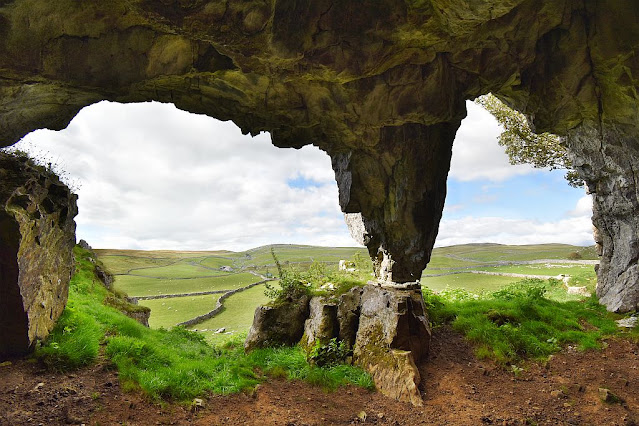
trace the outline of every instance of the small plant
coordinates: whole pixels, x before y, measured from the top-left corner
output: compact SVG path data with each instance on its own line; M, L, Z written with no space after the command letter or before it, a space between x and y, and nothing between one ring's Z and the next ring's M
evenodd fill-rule
M320 367L330 367L346 363L347 358L352 355L352 351L344 340L338 342L336 338L332 338L327 344L323 344L318 340L313 347L308 357L309 362Z
M266 289L264 294L276 302L290 302L294 300L298 300L305 296L310 296L311 292L310 287L310 283L303 277L301 273L288 268L283 268L276 255L272 247L271 249L271 254L275 262L278 272L280 278L279 283L279 288L267 282L265 285ZM311 275L317 271L310 271Z

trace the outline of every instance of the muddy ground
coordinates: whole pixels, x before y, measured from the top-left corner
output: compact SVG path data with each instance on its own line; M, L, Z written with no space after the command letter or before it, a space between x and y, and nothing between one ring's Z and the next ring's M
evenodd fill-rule
M546 363L531 363L519 372L476 359L471 348L461 336L446 328L434 331L430 358L421 366L424 407L416 407L389 399L380 394L353 387L342 388L333 393L326 393L320 388L303 383L273 380L259 386L255 392L226 396L213 396L205 399L203 408L166 403L161 405L148 401L141 394L121 391L116 372L106 364L100 364L71 373L59 374L48 372L36 363L22 360L0 367L0 425L47 425L70 424L105 425L323 425L341 424L414 425L479 425L484 424L507 425L639 425L639 344L625 340L611 339L604 350L581 352L569 346ZM599 388L607 388L617 399L610 396L611 402L602 402L603 391Z

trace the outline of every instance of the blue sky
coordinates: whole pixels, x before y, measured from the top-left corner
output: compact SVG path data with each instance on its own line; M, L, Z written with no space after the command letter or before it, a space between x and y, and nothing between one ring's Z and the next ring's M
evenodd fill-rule
M64 131L39 130L25 137L20 146L46 162L54 162L79 193L78 237L99 248L169 249L199 250L218 249L242 250L269 243L289 243L337 246L357 245L350 237L338 205L337 188L328 156L315 147L305 147L299 150L275 148L270 142L270 135L263 133L253 138L245 135L231 122L221 122L208 117L186 113L169 104L151 103L125 105L102 101L82 110ZM570 188L563 178L563 171L536 170L527 165L511 166L497 140L500 130L495 120L479 106L468 102L469 115L462 124L455 141L446 203L437 245L482 242L517 244L560 242L584 245L591 244L590 201L582 189Z

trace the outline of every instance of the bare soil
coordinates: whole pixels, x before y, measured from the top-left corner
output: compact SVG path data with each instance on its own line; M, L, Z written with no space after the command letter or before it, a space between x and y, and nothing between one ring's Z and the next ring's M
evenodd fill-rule
M122 392L116 373L106 363L65 374L48 372L36 363L22 360L0 367L0 425L47 425L70 424L105 425L310 425L355 424L398 425L476 425L486 424L507 425L639 425L639 343L619 339L610 339L605 350L581 352L569 346L546 363L531 363L518 373L490 362L477 360L469 344L460 336L448 329L442 327L434 332L430 357L420 368L422 373L423 407L416 407L389 399L380 394L353 387L342 388L331 394L305 383L273 380L259 386L255 392L226 396L212 396L204 400L203 408L169 403L157 404L134 392ZM608 388L620 401L602 402L600 388Z

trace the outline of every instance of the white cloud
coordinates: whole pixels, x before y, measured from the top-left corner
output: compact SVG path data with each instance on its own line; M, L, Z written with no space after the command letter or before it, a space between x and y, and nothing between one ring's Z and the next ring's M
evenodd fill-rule
M445 246L480 242L518 245L552 243L561 243L586 246L594 244L592 232L592 223L590 217L592 213L590 196L585 196L579 199L574 209L569 211L565 218L555 221L542 221L526 219L512 219L501 217L480 217L468 216L457 219L442 219L435 246Z
M65 131L59 132L39 130L26 137L23 144L44 152L56 152L53 156L70 175L81 180L79 195L78 238L86 238L94 247L201 249L245 249L264 244L279 242L332 245L354 245L348 234L338 203L337 189L329 157L314 146L299 150L275 148L266 133L253 138L243 135L234 124L180 111L171 105L155 103L122 105L102 102L81 111ZM300 176L313 182L313 186L292 189L286 182Z
M471 101L467 101L468 116L464 120L457 134L453 147L453 152L449 176L460 181L469 181L483 179L498 182L504 181L514 176L528 174L535 170L529 165L511 165L503 147L498 145L497 139L502 129L493 116L483 108Z

